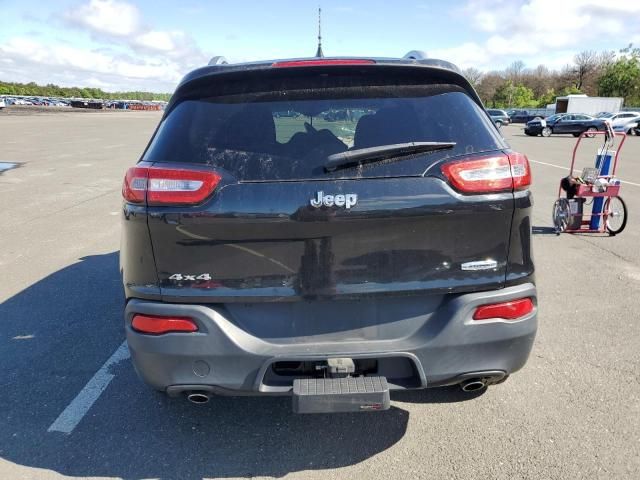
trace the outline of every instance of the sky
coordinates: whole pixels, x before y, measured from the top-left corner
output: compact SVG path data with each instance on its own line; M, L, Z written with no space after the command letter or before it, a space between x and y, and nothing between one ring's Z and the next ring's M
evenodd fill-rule
M171 93L182 76L194 68L205 65L212 56L221 55L234 62L314 56L317 46L317 7L322 6L323 49L326 56L400 57L412 50L422 50L430 57L448 60L462 68L473 67L485 71L502 69L517 59L533 69L541 63L554 70L570 63L576 53L585 50L618 50L632 43L640 47L640 1L590 0L454 0L450 1L306 0L231 1L215 0L64 0L46 1L24 0L0 0L0 80L101 88L107 91L138 90Z

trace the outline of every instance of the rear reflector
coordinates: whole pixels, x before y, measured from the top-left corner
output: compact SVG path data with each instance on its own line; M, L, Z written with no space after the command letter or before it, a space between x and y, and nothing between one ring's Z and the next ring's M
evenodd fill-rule
M518 190L526 188L531 184L531 175L528 161L525 155L517 153L477 158L447 163L442 166L442 172L454 188L463 193L472 193L476 194Z
M210 196L220 181L221 177L218 173L209 171L189 170L149 167L133 167L128 170L124 180L123 189L123 198L130 203L146 203L151 206L182 205L191 205L200 203Z
M271 66L276 68L293 67L322 66L341 65L364 65L375 64L375 60L365 59L313 59L311 60L305 60L283 61L273 63Z
M137 314L133 317L132 324L132 328L140 333L153 334L157 335L172 332L193 332L198 331L198 327L193 320L187 317L167 317Z
M522 298L524 299L515 300L507 302L478 306L472 318L475 320L502 319L507 320L516 320L529 314L533 311L534 307L533 301L529 298Z

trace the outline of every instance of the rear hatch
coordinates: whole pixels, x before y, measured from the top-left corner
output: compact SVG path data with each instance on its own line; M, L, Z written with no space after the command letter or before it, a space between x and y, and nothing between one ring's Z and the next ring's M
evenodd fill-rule
M500 288L504 283L514 202L511 184L486 184L480 188L468 188L475 178L445 165L478 165L478 173L509 160L505 144L462 77L421 67L344 66L336 67L288 68L218 74L179 89L139 165L156 171L161 191L172 171L183 179L200 173L213 174L210 192L193 204L177 204L160 192L148 206L148 222L162 295L165 300L209 302L249 301L407 293L447 293ZM410 147L412 142L426 142L427 148ZM385 155L389 145L404 145ZM364 151L373 153L359 157L350 153ZM430 142L445 143L430 148Z

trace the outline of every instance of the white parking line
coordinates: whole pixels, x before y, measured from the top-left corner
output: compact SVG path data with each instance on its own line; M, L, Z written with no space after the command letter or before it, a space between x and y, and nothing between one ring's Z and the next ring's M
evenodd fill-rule
M48 432L54 432L71 433L79 423L109 384L114 377L114 375L110 373L109 369L123 360L128 359L130 354L125 340L119 347L94 375L80 392L71 402L51 425L48 429Z
M552 167L565 170L568 172L569 168L565 166L561 166L549 163L533 160L528 160L532 163L534 163ZM624 180L620 180L622 184L627 184L636 186L640 187L640 184Z

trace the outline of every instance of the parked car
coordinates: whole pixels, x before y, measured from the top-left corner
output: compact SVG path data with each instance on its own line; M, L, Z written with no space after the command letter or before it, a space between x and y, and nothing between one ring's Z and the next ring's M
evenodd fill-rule
M492 109L488 109L487 111L493 121L498 128L500 128L504 125L508 125L510 122L510 118L507 113L503 110Z
M0 109L2 109L6 107L6 103L4 98L0 98Z
M531 136L536 136L541 134L544 127L555 124L558 120L567 115L568 114L555 114L550 116L545 119L535 119L528 122L527 123L524 129L524 134Z
M618 132L622 132L630 134L634 134L635 129L640 122L640 112L626 111L614 114L607 119L611 124L614 131Z
M138 164L127 171L123 186L121 270L126 299L125 330L135 370L152 388L202 404L213 394L291 395L295 412L373 411L389 408L389 391L459 384L465 392L500 383L526 363L537 328L537 298L531 249L531 175L527 157L510 149L491 123L476 92L454 65L438 60L316 58L234 65L210 65L193 71L180 82ZM350 146L327 129L317 129L324 111L371 111L358 119ZM277 142L292 125L274 121L274 113L292 108L308 120L287 142Z
M341 110L333 110L333 109L326 112L323 112L322 117L325 121L333 122L336 121L344 121L349 119L349 112L347 109Z
M507 112L510 119L511 123L526 123L534 119L541 119L546 116L538 112L525 110L510 110Z
M537 120L533 120L527 123L524 132L527 135L534 136L541 135L547 138L553 134L571 134L575 137L579 136L584 132L605 131L605 120L595 118L585 114L557 114L551 116L546 119ZM593 133L587 136L595 136Z
M636 135L636 130L640 122L640 117L636 117L636 118L623 124L618 125L613 127L614 132L618 132L625 133L629 135Z

